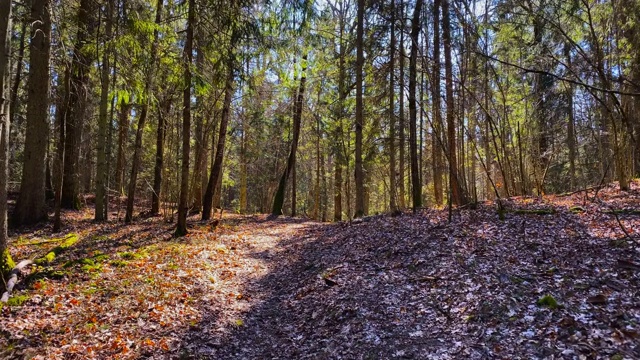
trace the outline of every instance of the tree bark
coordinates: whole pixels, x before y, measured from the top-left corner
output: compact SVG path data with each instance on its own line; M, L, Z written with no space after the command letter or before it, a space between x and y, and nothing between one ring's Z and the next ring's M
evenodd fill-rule
M113 21L114 0L109 0L106 5L105 43L103 53L103 57L101 73L101 95L99 111L98 129L97 152L96 185L95 215L94 220L99 221L108 220L108 216L106 202L108 201L107 190L108 171L107 168L107 133L109 125L108 112L108 107L109 103L108 94L110 90L110 82L111 78L110 73L110 59L112 46L110 44L112 35Z
M226 138L228 125L231 112L231 102L233 93L235 72L235 52L232 47L228 54L227 75L225 86L225 95L219 130L218 138L215 155L210 174L203 202L202 220L211 220L212 210L214 206L214 196L220 193L218 184L222 181L222 168L224 157L224 153L226 145ZM231 47L235 46L232 43Z
M284 202L285 192L288 180L296 165L296 156L300 133L301 121L303 106L304 94L306 82L307 56L305 53L302 58L302 73L296 100L293 122L293 134L290 152L288 158L286 167L280 179L277 191L274 198L272 209L272 215L278 216L282 214L282 209Z
M442 0L442 17L443 37L445 61L446 100L447 133L448 137L449 176L451 199L454 204L459 206L467 203L460 185L458 177L457 151L456 138L455 113L455 108L453 94L453 78L452 59L450 18L449 7L449 0Z
M355 122L355 183L356 191L355 214L356 219L365 215L364 202L364 178L362 152L362 146L364 121L363 86L364 47L364 22L365 0L358 0L357 13L357 34L356 45L357 49L356 62L356 99Z
M0 269L5 269L8 255L7 244L8 237L7 230L7 190L9 174L8 170L10 122L10 116L9 89L11 65L11 0L0 0ZM4 280L0 285L4 291ZM0 272L0 278L5 275Z
M127 202L125 218L125 223L130 223L133 218L137 177L140 165L140 160L142 149L142 138L150 106L150 98L153 94L155 82L155 74L157 58L159 33L157 27L154 31L154 36L151 48L151 62L147 70L143 100L143 104L138 123L136 134L135 145L127 196ZM158 0L156 7L156 25L160 25L162 17L163 0ZM189 134L185 135L190 139ZM191 37L194 35L191 32ZM190 58L193 56L189 54Z
M417 0L415 7L412 21L411 38L412 43L411 48L409 70L409 98L410 126L410 150L411 168L412 190L412 205L413 213L422 207L422 188L420 180L420 170L418 161L417 136L417 101L416 97L417 75L417 57L419 42L418 44L420 29L420 16L422 5L422 0Z
M156 135L156 150L154 172L154 177L151 213L155 215L159 214L162 189L162 183L164 160L164 145L166 134L166 117L168 117L171 109L172 103L170 98L165 100L158 110L158 121Z
M193 62L193 40L195 20L195 0L188 0L188 15L186 35L186 39L184 47L185 64L184 77L183 104L182 145L182 154L181 175L180 192L178 208L178 218L175 236L178 237L186 235L188 231L186 223L188 211L189 179L190 145L191 137L190 138L191 120L191 101L192 79L191 67ZM160 2L164 0L157 0Z
M432 116L433 120L432 129L432 147L434 186L434 197L436 205L441 206L443 203L443 173L442 166L443 162L442 123L441 96L441 84L440 39L440 0L434 0L433 9L433 71L431 84L432 90Z
M395 50L396 46L395 29L395 4L396 0L391 0L390 40L389 59L390 63L389 68L389 120L390 124L389 135L390 172L389 200L389 206L391 213L397 210L396 192L397 182L396 145L396 127L394 103L395 97L395 84L394 80L395 72Z
M71 64L68 104L69 108L66 112L66 119L64 163L63 185L61 199L61 207L69 209L79 209L81 205L79 197L79 159L83 126L89 94L89 77L90 67L93 61L93 51L88 45L93 36L95 25L95 3L91 0L81 0L78 12L78 27Z
M132 108L132 103L120 103L120 110L118 118L118 146L116 159L115 178L115 187L119 194L124 194L124 179L126 159L126 146L129 129L129 121Z
M32 27L31 32L29 73L28 82L27 125L25 141L24 157L20 193L13 216L13 222L15 226L36 223L47 219L45 187L46 173L46 165L45 167L49 133L49 123L48 119L50 79L49 70L51 23L49 9L49 0L32 0L30 23Z

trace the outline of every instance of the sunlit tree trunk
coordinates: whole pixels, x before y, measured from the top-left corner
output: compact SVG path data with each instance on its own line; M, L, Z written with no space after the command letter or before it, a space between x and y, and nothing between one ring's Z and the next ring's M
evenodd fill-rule
M188 14L186 36L184 48L184 56L185 60L183 100L183 105L182 140L182 155L181 174L180 191L178 207L178 218L175 236L179 237L187 234L187 223L186 225L188 210L189 182L190 144L191 140L190 132L191 130L191 101L192 79L191 67L193 62L193 41L195 21L195 0L189 0L188 5Z
M7 241L8 237L7 230L7 190L9 175L8 169L9 149L10 119L10 105L9 100L11 61L11 0L0 0L0 269L4 269L7 259ZM0 289L4 291L4 282L0 282ZM0 271L0 278L4 275Z
M449 8L449 0L442 0L442 19L445 66L446 96L446 105L448 149L449 171L449 179L452 202L456 205L462 205L466 203L466 200L459 182L457 156L456 134L455 115L455 105L453 95L453 77L452 60L451 37L450 17Z

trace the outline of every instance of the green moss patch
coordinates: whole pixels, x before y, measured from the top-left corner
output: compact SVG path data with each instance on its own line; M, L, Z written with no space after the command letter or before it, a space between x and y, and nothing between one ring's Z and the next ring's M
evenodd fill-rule
M26 295L15 295L17 296L10 297L6 304L9 306L19 306L23 305L23 303L27 301L29 297Z
M70 234L66 237L61 239L62 243L54 248L50 251L44 256L35 260L35 263L41 265L50 263L61 253L78 242L79 238L77 234Z
M559 307L559 305L557 301L553 296L549 295L545 295L537 301L537 305L541 307L546 307L550 309L555 309Z

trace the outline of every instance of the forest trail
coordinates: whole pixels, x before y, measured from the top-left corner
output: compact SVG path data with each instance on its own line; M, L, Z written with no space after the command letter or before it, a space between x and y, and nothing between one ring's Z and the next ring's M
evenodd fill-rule
M640 326L640 244L638 239L640 198L637 181L630 192L622 194L611 188L600 190L601 203L589 201L581 194L563 197L509 199L504 221L499 219L495 205L485 204L474 210L455 211L449 224L446 211L427 210L416 215L370 217L361 222L329 224L283 217L271 221L265 216L226 215L218 229L192 220L190 236L179 239L170 238L172 225L160 223L158 218L139 220L136 225L97 225L87 220L88 212L78 214L72 229L81 239L24 281L13 305L3 307L0 316L0 357L81 358L353 359L396 358L480 359L489 358L640 358L639 334ZM41 255L57 244L45 228L12 239L11 247L22 257Z

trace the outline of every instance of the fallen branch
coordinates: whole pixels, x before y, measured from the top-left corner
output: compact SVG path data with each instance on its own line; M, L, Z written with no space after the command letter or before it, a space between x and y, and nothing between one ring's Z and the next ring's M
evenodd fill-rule
M10 297L11 293L13 289L17 283L18 279L18 274L27 266L34 264L33 260L23 260L17 264L14 269L10 272L8 280L6 286L6 291L1 295L0 302L7 303Z

